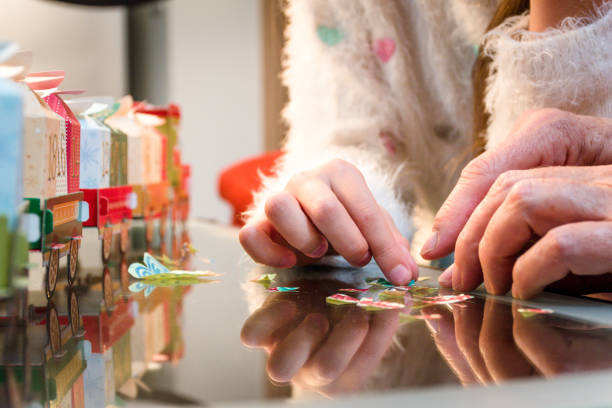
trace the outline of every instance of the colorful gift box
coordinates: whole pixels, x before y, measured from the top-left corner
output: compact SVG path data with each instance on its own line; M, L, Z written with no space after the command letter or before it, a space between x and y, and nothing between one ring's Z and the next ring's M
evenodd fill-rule
M29 89L25 89L24 96L24 146L25 150L23 171L24 175L24 186L23 193L24 197L43 198L48 198L67 193L67 177L65 121L58 114L54 113L38 95Z
M111 133L109 128L90 115L91 109L95 109L97 105L102 109L107 106L104 104L96 104L93 98L81 98L67 101L68 105L77 116L81 127L80 148L80 179L79 183L81 189L97 189L110 187L111 143Z
M51 72L30 73L26 79L31 88L37 91L50 108L64 119L65 123L66 150L67 168L67 193L79 191L80 149L80 123L76 116L65 102L62 96L69 95L77 95L85 92L80 90L70 91L59 91L57 88L64 78L64 71L49 71Z

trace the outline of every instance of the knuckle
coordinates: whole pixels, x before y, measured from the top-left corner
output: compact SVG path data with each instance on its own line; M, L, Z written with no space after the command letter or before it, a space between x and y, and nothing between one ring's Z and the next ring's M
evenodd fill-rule
M283 192L271 196L265 203L264 208L266 216L271 219L277 219L283 216L288 210L292 200L292 196L287 193Z
M301 171L292 175L289 180L287 184L287 188L290 189L297 187L302 185L309 180L312 179L312 172L310 171Z
M350 247L346 252L345 256L349 261L353 263L357 263L363 260L368 252L369 247L365 241L364 242L360 242Z
M468 180L477 179L490 173L490 161L488 152L485 152L472 160L465 166L461 172L460 180Z
M332 219L336 213L339 205L338 201L333 198L329 197L315 198L310 207L310 216L315 223L324 223Z
M343 159L336 158L329 161L323 166L332 173L338 174L342 174L350 172L354 172L357 171L356 167L351 163Z
M547 248L548 256L557 261L561 261L562 262L570 256L573 248L572 238L571 235L564 232L560 229L553 229L546 234L545 238L547 242Z
M533 196L534 190L534 182L531 180L520 180L513 185L510 189L508 196L509 203L520 209L527 210L530 208L531 200Z
M509 170L499 175L492 186L491 191L494 194L499 194L507 192L509 190L518 182L524 177L525 173L523 170Z

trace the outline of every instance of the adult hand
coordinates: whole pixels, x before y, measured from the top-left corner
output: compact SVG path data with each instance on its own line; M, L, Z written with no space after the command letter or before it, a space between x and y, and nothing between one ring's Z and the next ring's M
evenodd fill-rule
M440 278L440 284L462 291L472 290L484 280L488 291L497 294L506 293L514 279L513 294L523 298L532 296L548 285L571 273L576 275L601 274L612 271L611 239L612 231L610 201L612 191L610 185L611 170L609 166L586 168L561 168L557 166L598 166L612 163L612 120L575 115L557 110L541 110L527 113L520 119L506 142L476 158L463 170L460 180L436 216L432 235L422 250L422 255L429 259L441 257L455 249L455 263ZM597 279L612 282L608 274ZM536 239L536 244L523 253Z
M249 347L264 349L268 354L267 371L270 378L279 382L291 382L300 387L314 390L324 395L329 396L356 391L365 386L369 376L363 374L373 372L389 347L399 323L398 310L369 313L360 308L351 306L336 308L326 306L325 297L336 292L340 287L338 282L312 281L301 281L293 284L300 286L300 293L273 293L267 298L262 307L253 313L243 325L241 336L244 344Z
M265 204L265 218L251 220L242 228L239 235L240 241L247 253L257 262L276 267L286 267L313 262L327 254L339 254L354 266L364 266L374 257L386 277L395 284L403 284L417 277L418 269L409 252L409 243L398 231L387 211L379 206L358 169L350 163L337 159L313 170L295 175L283 191L269 198Z

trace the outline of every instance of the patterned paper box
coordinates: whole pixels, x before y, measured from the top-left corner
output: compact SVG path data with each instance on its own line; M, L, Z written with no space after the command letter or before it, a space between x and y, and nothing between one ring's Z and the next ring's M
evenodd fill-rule
M65 124L63 119L58 115L50 110L44 101L35 93L24 85L24 160L23 164L24 184L23 196L34 198L48 198L67 193L67 172L66 165Z
M88 116L82 116L79 120L81 128L80 165L80 189L95 189L106 188L110 186L111 144L111 134L110 129L99 122L95 119Z
M128 185L127 153L127 135L121 131L107 125L111 132L111 157L110 180L111 187L122 186Z
M129 185L139 185L145 183L145 158L143 136L142 129L134 119L125 115L117 114L108 118L106 122L108 125L121 131L127 135L127 154L128 158L127 165L127 181Z
M53 93L43 98L54 112L58 114L65 120L66 138L67 164L67 169L68 193L79 191L80 149L80 123L73 112L63 100L59 93Z

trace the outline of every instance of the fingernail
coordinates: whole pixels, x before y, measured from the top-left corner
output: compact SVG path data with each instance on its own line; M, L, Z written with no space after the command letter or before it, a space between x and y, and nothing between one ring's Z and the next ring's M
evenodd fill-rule
M391 282L397 284L402 285L409 281L412 275L410 271L403 265L399 264L392 269L389 273L389 278Z
M323 239L322 240L322 241L318 248L314 251L312 253L308 254L307 255L312 258L318 258L323 256L327 251L327 240Z
M363 258L358 262L358 266L364 266L368 264L371 260L372 256L371 252L368 250Z
M423 256L428 254L434 251L438 243L438 241L439 235L437 231L434 231L429 237L423 246L420 253Z
M434 319L426 319L425 321L431 332L433 332L434 335L437 335L439 332L439 323Z
M451 288L452 286L452 265L448 268L439 276L438 281L440 285L441 286L447 288Z

